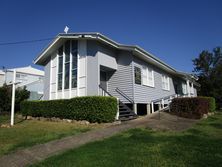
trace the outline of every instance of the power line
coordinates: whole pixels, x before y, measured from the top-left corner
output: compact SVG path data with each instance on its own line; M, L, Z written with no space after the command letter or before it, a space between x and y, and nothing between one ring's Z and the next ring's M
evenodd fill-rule
M44 38L42 39L29 40L23 41L9 42L4 43L0 43L0 46L14 45L19 44L32 43L44 41L51 40L55 38Z

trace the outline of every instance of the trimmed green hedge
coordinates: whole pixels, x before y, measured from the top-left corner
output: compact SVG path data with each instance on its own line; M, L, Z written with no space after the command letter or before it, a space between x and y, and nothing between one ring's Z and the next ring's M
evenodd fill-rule
M90 122L99 122L97 123L106 122L114 122L117 111L117 99L113 97L93 96L87 96L85 97L78 97L70 99L55 100L43 101L26 101L21 103L21 112L24 116L43 117L49 118L53 117L57 117L62 119L85 120L86 120Z
M209 97L201 96L201 98L206 98L209 102L209 112L214 112L216 109L216 102L214 97Z
M192 118L200 118L204 115L202 114L206 114L209 112L213 112L215 109L215 102L214 98L208 97L189 97L185 98L177 98L173 99L171 104L170 107L171 111L182 116Z

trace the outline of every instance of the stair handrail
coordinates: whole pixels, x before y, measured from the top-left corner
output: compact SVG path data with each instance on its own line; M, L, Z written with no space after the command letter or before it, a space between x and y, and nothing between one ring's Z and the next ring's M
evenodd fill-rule
M150 101L153 102L157 102L162 100L163 98L165 100L170 98L171 97L179 97L178 94L174 94L170 95L160 98L153 100Z
M100 83L99 88L100 88L107 94L112 97L114 97L106 90L104 90L106 89L102 87Z
M112 95L100 85L99 86L100 88L111 97L115 97ZM118 100L120 104L124 105L128 110L133 110L125 104L120 100ZM134 104L134 101L133 102Z
M117 87L116 89L115 89L117 93L118 93L123 97L133 104L134 104L134 100L132 99L122 91Z

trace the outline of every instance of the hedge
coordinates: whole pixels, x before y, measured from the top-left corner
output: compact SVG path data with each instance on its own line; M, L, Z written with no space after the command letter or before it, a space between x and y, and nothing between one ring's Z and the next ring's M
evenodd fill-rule
M215 98L211 97L200 96L202 97L200 98L206 98L209 102L209 112L214 112L216 109L216 103Z
M208 97L189 97L185 98L177 98L173 99L171 104L170 106L170 110L174 113L178 114L181 116L192 118L200 118L204 115L202 114L206 114L209 112L213 112L215 109L215 102L214 98Z
M115 116L117 111L117 102L116 98L112 97L94 96L86 96L84 97L78 97L70 99L55 100L39 101L25 101L21 103L21 112L23 116L44 117L49 118L56 117L62 119L82 120L86 120L90 122L99 122L97 123L106 122L112 122L115 120Z

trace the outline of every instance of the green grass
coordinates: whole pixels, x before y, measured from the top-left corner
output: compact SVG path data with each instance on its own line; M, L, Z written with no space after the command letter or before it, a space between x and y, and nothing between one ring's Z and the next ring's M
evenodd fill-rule
M73 135L84 132L96 127L92 126L82 125L73 123L57 122L42 121L32 120L28 120L22 121L20 118L19 120L16 116L15 122L16 122L15 126L14 126L10 128L0 128L0 156L4 154L6 154L19 148L23 148L28 147L33 145L47 142L52 140L61 138L66 136ZM2 124L9 123L10 117L8 116L0 116L0 124Z
M112 167L121 166L162 166L176 166L180 167L189 166L220 166L222 163L222 112L215 115L208 118L209 119L202 120L191 128L186 131L182 132L156 131L143 128L130 130L105 140L91 143L56 156L51 157L40 163L33 166L114 166Z

